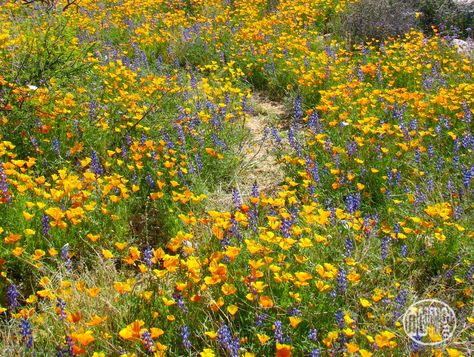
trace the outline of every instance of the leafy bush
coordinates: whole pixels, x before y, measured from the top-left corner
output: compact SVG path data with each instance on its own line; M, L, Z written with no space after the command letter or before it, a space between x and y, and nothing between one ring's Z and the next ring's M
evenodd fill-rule
M77 0L67 0L65 3L58 7L58 2L53 0L23 0L23 4L28 5L32 5L36 7L37 9L41 7L44 9L49 10L59 9L64 12L65 11L72 6L76 8L78 11L78 7Z
M357 43L366 39L383 39L407 33L410 29L415 27L415 12L412 6L408 2L397 0L393 1L389 0L363 0L348 6L347 10L342 15L341 22L336 31L346 38L349 44Z
M460 37L465 37L472 36L472 29L474 25L474 6L467 3L456 3L451 0L420 0L422 1L416 1L417 12L418 11L422 14L420 18L420 25L425 33L430 33L432 30L432 26L434 26L440 30L442 34Z
M351 44L374 38L380 40L406 33L412 28L422 29L427 35L433 34L433 26L444 36L462 38L471 37L474 24L474 6L467 3L456 3L452 0L362 0L348 6L345 12L338 18L333 20L333 30L347 40Z

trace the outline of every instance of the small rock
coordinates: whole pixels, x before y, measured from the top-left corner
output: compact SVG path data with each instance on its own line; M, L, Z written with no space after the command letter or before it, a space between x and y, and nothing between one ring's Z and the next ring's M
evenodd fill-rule
M457 5L474 5L474 0L454 0L454 3Z
M464 40L459 39L455 39L450 43L457 49L458 53L459 53L466 56L471 58L473 54L474 50L474 41L470 39Z

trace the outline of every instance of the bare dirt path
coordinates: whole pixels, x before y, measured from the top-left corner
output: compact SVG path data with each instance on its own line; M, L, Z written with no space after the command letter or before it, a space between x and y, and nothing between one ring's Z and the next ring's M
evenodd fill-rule
M284 179L284 174L276 158L270 130L271 126L278 126L278 123L285 114L285 109L283 105L279 103L271 101L267 98L259 94L253 94L252 112L246 124L250 132L250 139L248 144L244 147L242 168L241 169L247 185L256 182L260 190L270 195Z
M268 98L258 93L253 93L251 101L251 111L245 126L249 131L248 137L242 144L240 152L241 158L240 166L235 175L232 186L238 190L242 198L244 198L250 195L254 183L257 183L259 190L269 196L276 192L278 187L284 181L284 173L277 159L271 133L271 128L280 126L281 120L286 115L285 107L280 103L272 101ZM208 209L227 210L231 207L233 201L231 192L223 186L208 198Z

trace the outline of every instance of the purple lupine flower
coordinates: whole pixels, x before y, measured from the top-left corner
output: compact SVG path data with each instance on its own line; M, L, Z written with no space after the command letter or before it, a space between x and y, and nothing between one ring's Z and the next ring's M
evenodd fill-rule
M0 192L4 199L9 203L11 202L11 196L9 192L9 186L7 181L7 177L5 173L2 161L0 159Z
M297 206L291 206L288 210L291 215L291 217L293 221L293 223L298 223L299 217L299 210Z
M232 192L232 195L234 206L237 210L238 209L241 207L242 203L241 196L240 198L240 193L238 189L234 188Z
M372 229L371 224L371 219L370 215L365 215L363 218L363 223L364 231L368 233L370 233L371 229Z
M354 248L354 244L352 239L351 238L347 238L345 241L345 249L343 253L343 256L347 258L352 256Z
M284 219L282 220L281 229L282 234L285 238L289 238L291 235L291 231L292 223L291 219Z
M155 183L153 177L151 175L147 175L146 178L147 181L149 185L152 189L155 187Z
M317 329L313 328L312 327L309 331L308 336L307 336L309 340L313 341L314 342L318 341L317 340L318 333Z
M377 144L375 147L375 149L377 153L377 159L381 159L382 157L382 153L381 146Z
M338 310L335 315L335 317L337 324L338 328L342 329L343 328L345 324L344 317L344 312L342 310Z
M151 337L151 335L149 331L147 330L143 332L141 338L142 338L142 342L147 351L151 353L153 352L154 343Z
M66 347L67 348L63 349L59 345L56 354L57 357L68 356L73 356L72 347L73 345L74 347L74 342L73 342L71 337L70 336L66 336L66 342L65 340Z
M464 113L464 120L466 123L470 123L472 119L472 113L466 101L464 101L462 105L462 106Z
M259 190L257 182L255 181L252 187L251 194L252 197L257 198L259 195Z
M418 206L422 204L426 201L426 196L421 190L421 189L420 185L417 184L415 188L415 194L414 192L415 198L414 206Z
M97 102L92 99L89 102L89 119L91 123L94 119L95 119L97 107L98 107Z
M67 242L61 249L61 258L64 260L69 259L69 245Z
M346 207L347 211L349 214L353 214L355 211L355 203L352 195L349 194L346 198Z
M308 120L309 126L313 135L315 135L322 131L322 127L318 114L316 110L314 110L308 118Z
M391 238L392 237L386 236L382 238L381 243L381 256L383 261L385 261L387 258L389 253Z
M409 129L412 131L417 131L418 129L418 121L415 119L411 120L410 119L409 125Z
M242 240L242 234L240 233L237 220L235 218L231 218L231 220L230 220L232 224L229 231L231 234L233 236L239 239L240 240Z
M163 74L163 58L160 53L157 58L156 61L156 69L158 69L158 72L160 75Z
M217 339L219 344L222 348L228 352L231 357L238 357L240 348L240 341L238 337L233 337L230 330L226 324L222 324L218 331L218 337Z
M186 144L185 133L183 127L180 125L176 125L176 128L178 132L178 137L181 144L181 145L185 145Z
M64 320L66 317L65 306L66 308L66 303L63 299L59 298L57 298L56 307L58 308L59 312L59 320Z
M198 172L202 171L203 167L202 161L200 156L199 153L196 153L195 158L196 167Z
M445 278L446 280L450 280L452 277L454 273L454 270L452 269L448 269L445 274Z
M31 136L30 139L30 141L35 149L35 150L39 150L39 145L37 139L35 137Z
M329 206L331 207L328 207L329 212L330 210L330 214L331 224L334 225L336 224L336 208L334 206Z
M396 223L393 228L393 232L395 233L395 237L398 238L398 234L401 233L401 225L398 223Z
M301 95L298 95L295 100L294 117L295 121L298 122L302 120L304 115L302 104L302 99Z
M67 243L61 248L60 255L64 262L64 267L65 265L66 269L71 270L72 268L72 262L70 258L69 257L69 243Z
M157 162L156 153L157 152L153 151L150 153L150 157L153 164L156 164Z
M149 68L149 66L146 54L144 51L141 51L141 60L145 68Z
M49 218L45 213L42 218L42 232L44 236L48 237L49 235L50 227L51 229L50 220Z
M474 265L472 265L469 269L467 273L466 277L468 281L472 281L473 280L474 272Z
M471 170L465 168L464 167L462 171L463 177L462 176L463 185L466 191L468 190L470 182L473 177L471 175Z
M376 211L373 215L372 220L373 218L373 227L377 227L379 223L379 216L377 212Z
M405 258L408 254L408 246L405 244L403 244L400 249L400 255Z
M430 178L430 179L427 180L427 188L429 192L432 192L434 188L434 180Z
M260 314L259 316L258 314L255 320L254 324L256 327L260 327L263 326L264 322L268 317L268 315L264 314Z
M278 134L277 130L274 126L271 130L272 135L273 139L277 145L280 145L281 143L281 139Z
M7 294L6 298L8 306L8 309L11 311L15 308L19 306L18 300L19 296L19 293L16 284L12 284L7 287Z
M455 192L454 184L452 180L448 180L447 187L449 193L452 194Z
M125 136L125 140L127 145L130 146L133 144L132 138L131 137L128 131L127 133L126 131Z
M462 147L466 150L468 150L470 146L471 142L471 137L469 133L466 133L462 138Z
M175 147L169 135L166 131L163 131L162 136L163 140L165 141L166 145L169 149L174 150L175 148Z
M357 152L357 143L354 141L350 142L346 145L347 154L350 156L354 156Z
M33 343L33 338L32 333L31 326L30 322L26 319L23 318L20 322L19 325L21 340L21 342L25 344L28 349L32 347Z
M305 56L304 59L304 66L306 70L307 72L309 68L309 60L307 56Z
M423 351L423 345L414 341L412 341L411 344L411 346L413 354L418 354L422 349ZM415 335L414 338L416 340L422 341L422 336Z
M361 207L361 196L360 192L356 192L354 196L353 197L354 209L357 211L359 211Z
M358 65L357 68L357 74L360 82L364 82L364 75L363 73L360 65Z
M248 113L248 109L247 96L243 96L241 101L241 105L242 113Z
M127 148L124 144L121 148L121 155L124 160L127 160L128 156Z
M347 275L346 270L342 267L340 267L338 271L337 277L337 281L338 291L341 293L345 293L347 290Z
M52 142L53 149L57 156L58 155L59 157L60 153L59 140L56 138L54 138Z
M140 140L140 144L143 148L144 147L147 140L147 139L146 135L142 133Z
M337 168L341 167L341 158L338 153L334 157L334 164L336 167ZM330 146L329 149L331 149ZM327 144L327 141L326 142Z
M422 245L421 249L420 247L420 252L421 256L426 256L426 251L427 253L426 248L426 246L424 245Z
M183 325L180 327L182 342L183 347L187 350L191 350L190 349L192 345L189 339L190 335L188 326L187 325Z
M309 356L312 357L320 357L321 353L320 355L320 350L317 348L315 348L311 350Z
M248 213L248 217L249 223L252 229L256 232L258 232L258 217L256 208L252 208Z
M430 144L427 149L428 156L431 161L434 158L435 152L433 144Z
M410 140L410 137L408 129L404 123L400 123L399 126L401 131L403 132L405 140L408 141Z
M293 128L291 125L288 130L288 137L289 143L292 148L295 148L296 146L296 141L294 133Z
M396 303L395 316L395 318L397 318L401 316L404 305L405 306L408 294L408 292L406 289L402 289L395 297L394 299Z
M172 295L172 296L175 301L177 305L183 312L187 313L188 311L188 309L186 305L182 295L179 292L175 291Z
M287 315L290 316L301 316L302 313L301 310L296 307L291 307L287 309Z
M415 150L415 161L418 166L421 164L421 153L418 147Z
M143 260L148 267L151 267L152 265L153 251L151 246L149 245L144 249L143 256Z
M222 140L215 134L213 133L211 136L212 139L215 146L217 146L224 150L227 148L227 144Z
M393 186L393 169L389 167L387 169L387 180L386 178L387 183L389 186Z
M282 343L283 341L283 337L282 322L279 320L277 320L274 324L273 328L274 330L275 338L277 343Z
M461 217L463 213L463 209L462 209L461 205L456 205L454 212L454 218L455 220L459 220Z
M225 250L230 244L230 238L228 234L224 234L224 235L220 242L222 249Z
M376 73L377 81L380 86L383 84L383 76L382 71L380 67L381 66L377 66Z
M96 151L94 149L91 153L91 158L92 162L91 163L93 172L94 172L96 176L99 176L103 175L104 172L101 166L100 165L98 156Z
M347 183L347 179L345 175L341 175L343 176L340 176L340 183L341 185L345 185Z

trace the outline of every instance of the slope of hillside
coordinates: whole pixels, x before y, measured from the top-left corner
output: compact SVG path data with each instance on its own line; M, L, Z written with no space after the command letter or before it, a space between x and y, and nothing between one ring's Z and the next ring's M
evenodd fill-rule
M67 1L0 1L0 350L2 355L181 356L407 356L469 356L473 350L474 196L473 59L458 52L436 28L428 35L414 29L401 36L351 45L331 31L352 1L313 0L249 1L80 0ZM427 299L442 301L454 312L442 321L431 310L419 326L419 334L410 334L404 317L411 304Z

